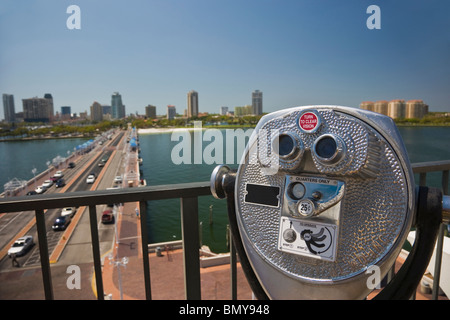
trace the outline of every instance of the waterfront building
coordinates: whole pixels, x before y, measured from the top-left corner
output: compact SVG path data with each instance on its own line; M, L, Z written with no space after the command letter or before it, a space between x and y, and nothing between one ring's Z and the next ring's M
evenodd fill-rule
M118 92L114 92L112 96L112 100L111 104L112 110L112 118L115 119L120 119L125 118L125 105L123 105L121 96Z
M198 104L198 92L192 90L188 92L187 97L187 103L188 107L187 112L187 117L189 118L198 116L199 109Z
M5 122L9 123L13 123L16 122L15 112L14 97L12 94L3 94L3 100L4 118Z
M390 101L382 100L375 102L365 101L360 104L360 108L363 109L373 111L381 114L386 115L394 119L404 118L409 119L413 118L420 119L424 117L429 111L429 106L422 101L424 100L410 100L406 102L402 99L396 99Z
M93 121L102 121L103 119L103 109L101 104L95 101L90 108L90 113L92 122Z
M252 92L252 114L257 115L262 115L263 111L262 94L262 92L258 90L254 90L256 91Z
M405 118L406 116L406 105L404 100L400 99L395 99L397 100L393 100L389 101L388 106L388 113L387 115L393 119Z
M61 110L60 119L63 120L69 120L71 117L71 107L69 106L61 106Z
M49 122L53 121L53 99L51 94L45 94L44 98L40 98L36 97L27 99L22 99L24 116L24 122Z
M228 107L227 106L223 106L221 107L220 108L220 115L227 115L228 111Z
M156 106L150 105L149 105L145 107L145 115L149 118L156 119Z
M102 108L103 116L109 115L111 118L112 112L112 106L110 105L102 105Z
M252 115L253 113L253 109L251 105L248 105L244 106L236 106L234 109L234 115L237 116L243 116Z
M384 115L388 115L388 101L384 100L379 100L381 101L376 101L374 105L374 112L376 112Z
M169 120L173 120L175 118L176 114L176 107L173 105L168 105L167 108L167 119Z
M428 112L428 105L424 104L423 100L410 100L406 102L406 118L415 118L420 119L424 117Z
M360 108L366 110L370 111L374 111L374 102L370 101L364 101L360 104Z

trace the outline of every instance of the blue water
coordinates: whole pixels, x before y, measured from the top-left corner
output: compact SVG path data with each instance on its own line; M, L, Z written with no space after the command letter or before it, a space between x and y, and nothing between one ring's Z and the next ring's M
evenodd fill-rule
M14 178L21 180L29 180L33 178L32 168L37 168L36 175L44 171L48 168L45 162L50 161L59 155L64 158L68 156L67 152L72 153L75 147L89 140L85 138L69 138L67 139L56 139L34 140L18 141L0 142L0 162L1 166L0 175L0 192L4 192L3 188L4 184Z

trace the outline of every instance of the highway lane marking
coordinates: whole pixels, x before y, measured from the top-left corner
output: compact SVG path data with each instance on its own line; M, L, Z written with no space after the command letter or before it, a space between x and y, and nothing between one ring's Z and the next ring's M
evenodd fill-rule
M56 247L53 251L50 258L50 264L57 263L73 233L86 208L85 206L79 208L80 213L75 221L73 219L68 227L64 232L64 237L61 237ZM111 160L116 154L117 150L114 150L111 154L103 169L100 172L98 177L90 189L91 191L96 190L105 173L109 167ZM122 142L126 135L123 135L122 139L120 140L118 144L122 143ZM89 162L89 166L92 164L93 160ZM93 157L96 158L98 157ZM67 233L67 238L66 236Z

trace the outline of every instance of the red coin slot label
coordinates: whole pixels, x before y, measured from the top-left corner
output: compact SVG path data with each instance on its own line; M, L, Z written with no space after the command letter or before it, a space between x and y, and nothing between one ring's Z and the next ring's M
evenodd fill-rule
M299 125L302 130L307 131L314 131L319 124L319 120L318 117L315 113L311 112L306 112L300 116L299 121Z

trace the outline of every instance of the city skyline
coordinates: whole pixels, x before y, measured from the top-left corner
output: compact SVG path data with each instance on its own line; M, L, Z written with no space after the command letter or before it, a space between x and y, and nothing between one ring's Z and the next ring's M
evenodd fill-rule
M188 2L174 1L136 1L131 3L100 1L75 1L80 10L81 29L70 30L66 24L70 16L66 11L72 3L61 1L5 1L0 4L0 71L0 94L14 94L16 111L20 111L20 100L51 92L55 110L68 105L75 114L88 111L94 100L107 105L113 92L120 92L128 113L145 114L145 107L150 104L157 107L157 114L165 114L167 105L175 105L180 112L187 108L186 93L193 88L202 96L198 112L219 113L221 106L233 107L252 104L251 93L257 89L264 93L264 113L300 105L333 104L357 107L365 100L421 99L428 102L431 111L450 111L450 76L450 22L448 1L435 1L433 7L422 1L397 1L388 3L376 1L347 2L337 5L332 1L218 1L192 0ZM365 12L370 5L379 5L381 15L380 29L369 29L367 25L370 13ZM4 118L3 105L0 118Z

